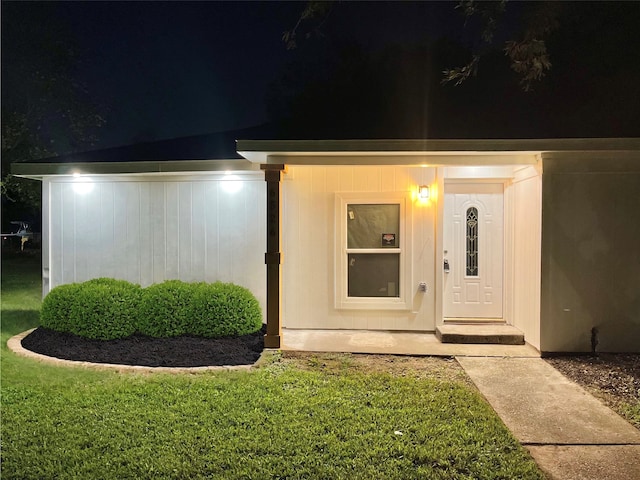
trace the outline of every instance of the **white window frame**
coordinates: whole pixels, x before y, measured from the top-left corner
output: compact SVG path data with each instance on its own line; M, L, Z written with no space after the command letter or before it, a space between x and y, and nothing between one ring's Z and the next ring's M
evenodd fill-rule
M411 246L412 234L411 230L412 222L412 200L410 192L379 192L375 193L361 192L341 192L335 194L335 220L336 224L335 253L335 269L334 296L336 309L385 310L410 310L412 305L411 294L411 258L412 250ZM348 204L396 204L400 205L399 248L361 249L351 249L347 247L347 208ZM349 253L369 253L400 254L399 297L348 297L348 257Z

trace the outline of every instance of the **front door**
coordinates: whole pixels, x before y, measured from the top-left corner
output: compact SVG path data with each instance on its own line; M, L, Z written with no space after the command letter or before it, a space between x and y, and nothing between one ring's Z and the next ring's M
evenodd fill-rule
M504 245L503 222L503 183L445 183L444 223L444 293L443 312L445 320L472 319L482 320L503 318L503 255Z

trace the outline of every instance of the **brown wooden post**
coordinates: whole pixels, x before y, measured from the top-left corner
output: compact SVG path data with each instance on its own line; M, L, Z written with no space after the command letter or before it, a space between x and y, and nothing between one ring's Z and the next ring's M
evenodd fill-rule
M267 235L265 261L267 274L267 332L264 339L265 348L281 348L281 265L282 261L281 246L281 182L282 172L286 166L282 164L264 164L260 166L265 173L265 179L267 186L266 231Z

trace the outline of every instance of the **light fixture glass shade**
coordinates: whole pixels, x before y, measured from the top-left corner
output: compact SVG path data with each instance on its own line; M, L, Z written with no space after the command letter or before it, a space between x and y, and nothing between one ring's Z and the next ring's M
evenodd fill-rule
M419 198L424 200L429 199L430 192L429 187L430 186L424 185L423 185L419 187L419 189L418 194Z

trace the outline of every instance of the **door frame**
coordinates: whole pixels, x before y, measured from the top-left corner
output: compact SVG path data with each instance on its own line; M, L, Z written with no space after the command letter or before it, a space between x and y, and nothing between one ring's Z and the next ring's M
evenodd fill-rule
M490 183L503 185L503 243L504 247L503 256L503 319L506 324L512 325L513 299L513 282L512 267L514 260L513 215L513 197L509 188L512 182L511 178L445 178L445 169L439 166L437 174L437 190L443 194L437 203L436 216L436 251L435 258L436 272L435 276L436 284L435 306L436 310L436 326L444 325L444 273L443 269L444 257L444 200L446 192L446 184L452 184L469 183L473 184Z

